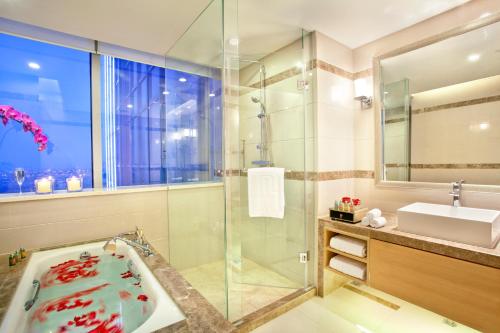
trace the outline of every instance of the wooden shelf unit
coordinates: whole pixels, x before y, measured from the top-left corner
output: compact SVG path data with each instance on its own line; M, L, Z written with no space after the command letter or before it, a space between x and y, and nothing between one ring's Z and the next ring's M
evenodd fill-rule
M369 249L369 238L367 237L347 232L330 227L324 227L324 262L323 264L324 268L335 273L343 276L350 279L358 281L363 283L368 284L369 276L369 263L368 259ZM365 241L367 249L366 253L366 257L361 257L346 253L340 250L334 249L329 246L330 240L333 236L339 234L347 236ZM366 280L362 280L355 277L336 270L329 266L330 259L337 255L341 255L366 264Z

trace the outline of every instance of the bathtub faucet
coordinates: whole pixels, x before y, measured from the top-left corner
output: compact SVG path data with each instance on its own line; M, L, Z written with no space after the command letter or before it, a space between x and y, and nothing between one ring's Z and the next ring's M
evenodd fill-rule
M118 240L122 241L128 245L140 250L145 257L150 256L154 254L150 246L146 241L144 237L143 232L140 228L136 227L136 229L134 232L130 232L122 233L118 235L107 241L103 247L104 250L110 252L116 252L116 241ZM123 236L134 235L136 239L129 240Z

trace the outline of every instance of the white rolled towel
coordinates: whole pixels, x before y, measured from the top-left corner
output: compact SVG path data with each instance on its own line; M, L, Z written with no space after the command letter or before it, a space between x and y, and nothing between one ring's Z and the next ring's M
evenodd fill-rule
M370 226L374 228L380 228L384 226L387 222L386 218L381 216L376 218L375 218L370 222Z
M365 215L368 216L368 217L370 221L374 219L382 216L382 213L380 209L376 208L372 209Z
M366 217L363 217L360 223L360 225L367 226L371 225L370 224L370 218L368 216L364 216Z
M366 264L363 263L350 258L345 257L340 255L335 255L337 256L332 257L329 263L330 267L341 272L357 278L365 281L366 275Z
M332 237L329 244L331 248L360 257L366 257L366 241L359 239L339 234Z

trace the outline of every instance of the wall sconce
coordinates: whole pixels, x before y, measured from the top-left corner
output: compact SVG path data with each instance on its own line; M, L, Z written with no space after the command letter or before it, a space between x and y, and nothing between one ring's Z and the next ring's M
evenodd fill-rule
M371 108L373 100L372 96L373 94L373 88L366 78L355 79L354 84L355 100L357 100L361 102L361 108L363 109L367 109Z

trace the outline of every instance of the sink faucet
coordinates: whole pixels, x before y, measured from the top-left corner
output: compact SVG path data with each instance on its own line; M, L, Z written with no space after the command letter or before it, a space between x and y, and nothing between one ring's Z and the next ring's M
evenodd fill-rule
M460 207L461 205L461 196L462 184L466 181L462 180L458 180L460 181L453 182L452 185L452 191L448 194L450 195L454 198L453 199L452 205L455 207Z
M154 254L150 246L146 241L144 237L143 232L140 228L136 227L136 231L130 232L122 233L108 240L102 248L106 251L114 252L116 249L116 241L118 240L122 241L128 245L136 248L141 250L142 254L146 257L150 256ZM131 240L124 237L128 235L134 235L135 239ZM115 244L111 244L112 241Z

